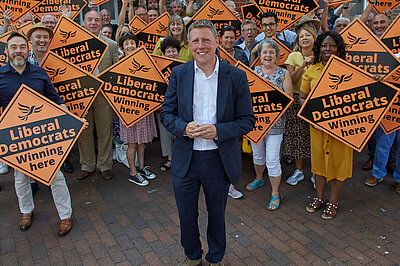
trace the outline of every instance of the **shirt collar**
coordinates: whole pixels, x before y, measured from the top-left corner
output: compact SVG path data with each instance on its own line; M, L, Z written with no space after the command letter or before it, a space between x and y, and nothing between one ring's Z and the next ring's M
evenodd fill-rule
M15 69L11 66L9 61L1 68L2 72L2 73L11 72L17 73ZM25 66L24 72L29 70L31 64L27 61L26 64L26 68Z
M211 77L214 73L218 74L219 70L219 60L218 56L215 55L216 59L216 61L214 69L211 75L210 75ZM194 60L194 66L195 72L200 71L203 73L203 72L197 65L196 60Z

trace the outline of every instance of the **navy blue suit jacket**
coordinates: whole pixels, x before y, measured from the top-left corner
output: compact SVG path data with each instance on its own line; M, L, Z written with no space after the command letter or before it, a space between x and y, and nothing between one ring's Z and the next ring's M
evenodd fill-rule
M255 122L248 82L245 72L224 62L220 61L218 74L217 99L217 121L216 126L218 138L216 142L218 146L218 151L226 173L232 184L238 183L241 172L241 154L240 147L238 143L238 137L243 136L253 129ZM194 60L184 64L174 67L171 74L168 87L161 110L160 119L165 128L177 137L173 146L172 157L172 172L174 177L183 178L188 170L192 156L193 148L193 139L184 136L183 132L187 124L193 120L193 99L194 77Z

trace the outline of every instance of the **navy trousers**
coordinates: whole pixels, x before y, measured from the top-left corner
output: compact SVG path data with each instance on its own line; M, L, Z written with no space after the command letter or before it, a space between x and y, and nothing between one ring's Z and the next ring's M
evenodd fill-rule
M181 239L181 243L184 248L185 254L188 258L195 260L201 258L203 252L201 246L198 222L198 202L200 187L203 187L208 214L207 239L209 251L206 256L206 260L211 263L216 263L222 260L226 249L226 241L225 212L230 182L226 174L221 160L217 150L211 151L194 151L192 157L189 169L184 177L173 176L173 186L180 219Z

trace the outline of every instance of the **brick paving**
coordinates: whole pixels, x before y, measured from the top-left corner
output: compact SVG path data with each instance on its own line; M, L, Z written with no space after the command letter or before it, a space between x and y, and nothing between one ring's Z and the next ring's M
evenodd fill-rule
M26 232L21 232L18 227L20 215L11 173L1 176L3 190L0 194L0 265L174 265L185 258L180 243L179 222L173 193L171 172L161 173L159 167L163 161L160 154L158 141L146 149L146 162L158 176L146 187L139 187L128 181L128 169L115 161L114 167L115 177L107 182L98 174L93 174L83 181L77 180L74 174L65 174L71 194L74 218L72 231L64 238L57 237L59 219L48 188L42 184L35 196L36 209L32 227ZM364 185L363 180L369 173L361 169L362 162L366 160L366 153L355 153L353 178L346 181L341 196L338 217L328 222L320 218L320 212L309 214L304 210L314 193L310 180L309 165L306 165L306 179L294 187L282 183L280 191L283 197L281 208L277 211L272 212L265 209L271 188L268 184L253 193L245 191L244 186L254 178L251 157L243 155L243 168L242 177L236 187L245 194L244 199L234 200L229 197L226 215L227 225L227 249L224 261L229 265L307 265L311 264L384 265L400 264L400 195L394 191L392 178L389 174L383 182L373 188ZM206 251L206 212L203 194L200 203L200 219L201 240ZM295 167L283 164L283 180L289 176ZM75 148L71 158L77 174L78 168L78 154Z

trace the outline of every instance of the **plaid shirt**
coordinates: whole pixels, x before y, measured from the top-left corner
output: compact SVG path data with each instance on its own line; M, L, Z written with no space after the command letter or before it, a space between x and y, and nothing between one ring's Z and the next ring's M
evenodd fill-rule
M39 66L39 64L37 60L35 55L34 54L32 50L29 52L28 61L29 63L36 66Z

